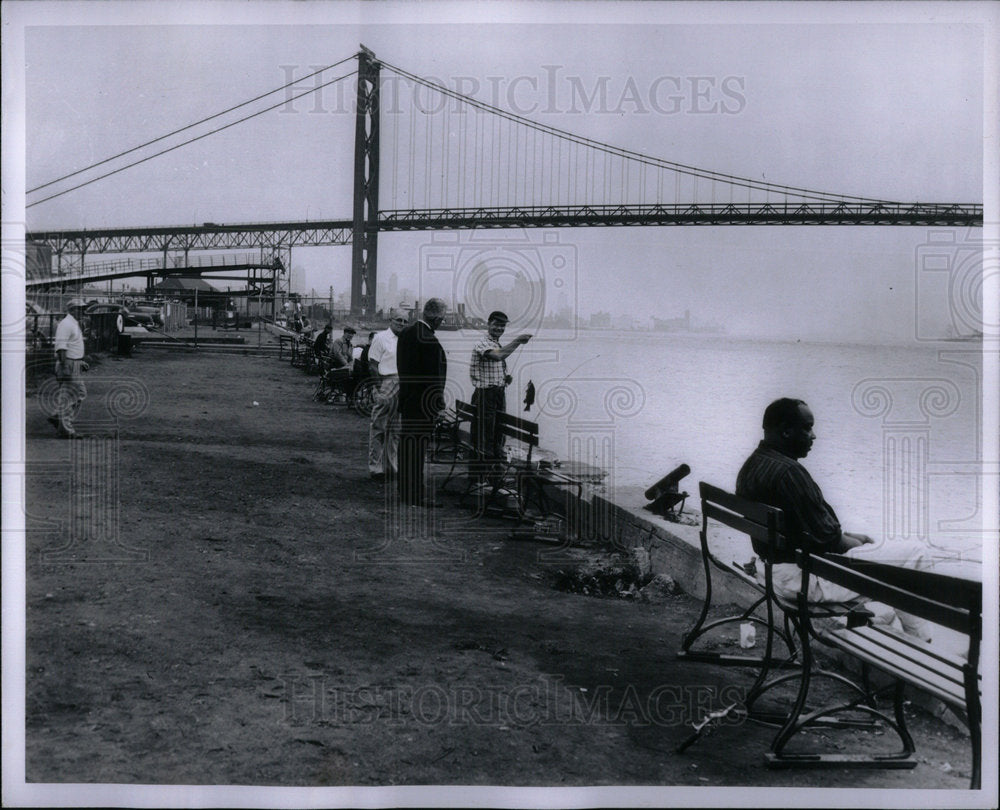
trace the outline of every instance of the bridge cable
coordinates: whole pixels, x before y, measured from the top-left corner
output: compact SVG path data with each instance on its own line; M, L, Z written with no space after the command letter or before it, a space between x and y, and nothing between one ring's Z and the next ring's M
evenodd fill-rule
M574 134L501 109L418 76L380 59L382 65L402 77L500 117L509 119L562 139L578 143L622 158L633 160L684 174L746 187L751 190L772 191L822 201L849 201L871 203L893 203L888 200L828 192L770 183L760 183L749 178L712 171L655 157Z
M239 104L136 146L105 159L25 191L29 194L107 163L189 129L207 122L260 100L266 97L333 68L358 56L358 52L348 57L294 81L255 97Z
M71 192L116 174L165 154L232 127L289 103L326 87L357 73L356 69L332 80L319 85L296 96L291 97L271 106L205 133L136 161L49 196L25 205L26 209Z

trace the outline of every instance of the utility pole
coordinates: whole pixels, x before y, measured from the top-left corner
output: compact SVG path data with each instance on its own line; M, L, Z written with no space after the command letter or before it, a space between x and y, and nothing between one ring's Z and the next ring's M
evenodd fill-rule
M377 272L378 204L379 166L379 103L380 63L376 61L372 52L361 44L359 56L355 144L351 309L352 317L366 317L374 312Z

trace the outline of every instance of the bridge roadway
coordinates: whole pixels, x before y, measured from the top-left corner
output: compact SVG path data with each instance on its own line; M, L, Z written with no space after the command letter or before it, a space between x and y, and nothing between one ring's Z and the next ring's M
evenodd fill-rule
M982 226L983 205L948 204L860 203L855 202L821 203L788 203L714 204L680 204L547 206L380 211L379 229L385 231L525 227L552 227L670 225L851 225Z
M784 203L735 204L675 204L496 207L380 211L379 230L394 231L490 228L666 225L888 225L981 227L984 207L980 204L892 203L888 202ZM214 223L190 226L83 230L38 231L25 234L29 241L50 246L54 253L86 254L254 248L278 248L351 244L353 233L351 220L312 221L221 225Z

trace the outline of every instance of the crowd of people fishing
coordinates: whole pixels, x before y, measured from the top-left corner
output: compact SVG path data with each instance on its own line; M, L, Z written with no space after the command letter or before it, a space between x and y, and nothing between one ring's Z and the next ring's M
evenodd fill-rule
M446 317L447 305L440 299L430 298L413 322L402 311L390 310L386 329L369 333L365 341L357 343L357 331L352 325L342 325L340 336L334 336L334 325L328 322L318 333L310 334L308 323L300 320L291 324L297 333L296 363L320 377L313 397L320 402L341 403L370 418L368 472L373 481L395 480L402 503L415 506L435 506L424 485L424 460L434 428L446 412L444 393L447 370L446 354L434 334ZM473 347L470 362L470 376L473 387L472 404L477 414L472 433L477 452L484 460L499 459L503 453L503 439L496 423L506 407L505 390L513 378L507 373L506 360L512 352L529 341L532 336L522 333L504 346L500 342L509 318L501 311L490 313L486 333Z

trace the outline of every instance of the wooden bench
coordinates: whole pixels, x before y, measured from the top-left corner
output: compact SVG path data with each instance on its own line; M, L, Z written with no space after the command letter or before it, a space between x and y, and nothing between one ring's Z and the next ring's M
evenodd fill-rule
M543 517L551 512L545 488L555 486L575 490L576 499L581 499L583 485L594 478L592 471L563 468L535 460L534 456L539 446L539 427L537 423L505 413L499 414L498 427L505 440L519 445L523 454L511 453L502 460L480 460L472 439L472 431L476 416L475 407L459 399L438 426L433 459L450 461L449 470L440 488L443 492L461 465L468 477L466 488L462 495L463 501L475 493L477 497L477 516L496 506L501 513L509 511L498 505L501 497L506 504L510 496L514 497L515 517L524 518L533 501Z
M449 471L440 488L442 492L454 477L460 463L468 476L462 500L477 491L477 514L481 515L502 497L515 496L517 516L523 516L526 508L526 495L521 474L531 467L533 453L539 442L538 424L503 413L499 414L497 425L504 439L520 443L526 450L526 459L519 459L512 455L498 460L480 458L473 441L472 432L476 419L475 406L457 399L442 434L444 441L436 443L435 456L439 456L442 451L449 452L451 459Z
M795 622L801 647L803 675L793 709L773 742L766 761L774 767L835 765L908 768L916 766L914 743L908 731L903 710L904 687L908 684L923 690L963 713L971 735L973 762L970 786L977 790L981 783L981 677L978 672L981 637L982 583L929 572L857 560L841 555L817 555L797 550L796 559L803 572L802 585L796 601ZM817 577L848 589L865 597L962 634L969 640L965 657L946 654L921 640L857 618L858 614L845 622L817 629L814 625L816 605L808 603L809 578ZM805 710L810 691L814 641L819 641L885 673L894 678L893 717L870 707L850 702ZM831 714L854 709L870 713L895 730L902 743L902 749L888 754L787 752L786 744L820 713Z
M773 587L773 560L786 543L783 533L783 516L781 510L740 497L704 482L699 482L702 522L699 535L705 578L705 596L701 611L694 625L683 638L676 658L686 661L756 669L754 681L747 690L741 710L757 721L778 725L787 719L787 712L768 712L756 710L754 705L762 695L780 685L799 677L802 664L791 617L798 611L796 601L780 597ZM711 633L724 627L748 622L763 630L763 652L755 654L733 654L706 648ZM733 614L707 622L713 601L713 571L736 579L757 596L748 607ZM711 520L749 537L761 571L749 570L738 561L726 562L713 552ZM814 674L840 682L861 697L866 697L866 692L838 671L822 669ZM854 604L838 604L818 607L814 616L826 617L848 613L856 608ZM859 726L857 722L837 722L826 716L816 716L814 725L844 725Z
M793 637L786 620L784 631L775 627L775 616L781 609L773 590L769 549L777 545L780 510L746 500L707 483L699 482L699 493L701 501L702 522L699 536L705 579L705 595L701 611L694 625L683 638L677 657L683 660L711 663L724 666L765 666L770 664L775 638L782 640L791 660L796 654ZM696 647L696 643L709 633L723 626L750 621L765 631L764 655L733 655ZM755 572L734 561L726 563L712 549L710 521L716 521L749 537L763 567L764 582L759 581ZM745 609L736 614L706 622L713 603L713 574L717 571L735 578L760 596ZM764 617L757 613L763 607Z

